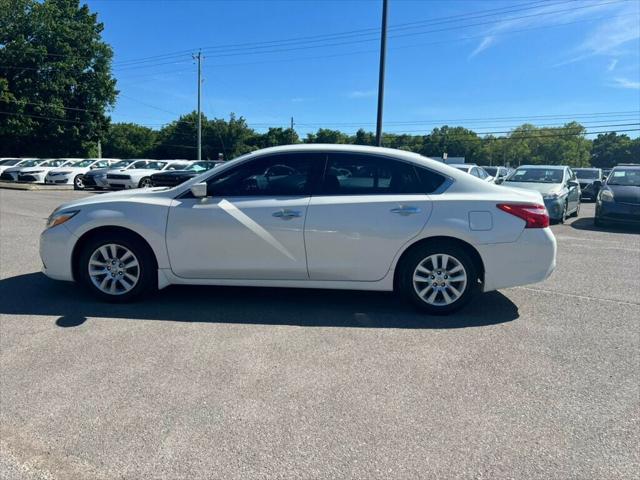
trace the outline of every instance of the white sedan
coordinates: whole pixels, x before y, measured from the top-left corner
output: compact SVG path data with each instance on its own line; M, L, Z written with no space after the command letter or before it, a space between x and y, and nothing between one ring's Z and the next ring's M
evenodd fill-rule
M476 177L487 182L495 183L495 178L492 176L483 168L474 164L449 164L451 166Z
M35 167L40 165L48 159L41 159L35 158L33 159L24 159L15 163L15 164L2 169L0 176L0 180L14 182L18 180L18 172L23 168L31 167Z
M110 188L115 189L126 189L152 187L151 175L160 171L177 170L181 170L186 168L192 163L185 160L138 160L133 165L117 170L109 170L106 176L107 182Z
M503 188L483 181L444 164L412 153L375 147L309 144L264 149L225 163L174 188L161 187L93 196L62 205L52 213L39 242L44 274L59 280L77 281L103 300L121 302L172 284L223 285L378 290L396 290L430 314L450 313L467 303L475 293L543 281L556 268L556 243L540 193Z
M17 171L17 181L22 182L30 182L43 183L48 172L57 168L64 166L70 166L77 162L77 160L57 159L51 159L44 161L37 166L21 167Z
M15 167L23 165L27 162L31 160L38 160L31 158L4 158L0 163L0 175L6 170Z
M84 190L83 175L93 169L101 168L105 168L117 162L117 159L101 159L89 158L87 159L82 159L71 165L54 169L48 172L45 178L45 184L73 184L75 190Z

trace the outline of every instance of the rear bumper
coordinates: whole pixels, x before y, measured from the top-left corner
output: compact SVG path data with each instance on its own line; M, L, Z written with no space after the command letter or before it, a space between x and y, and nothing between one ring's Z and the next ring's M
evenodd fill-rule
M483 245L477 246L485 267L485 275L483 288L485 292L498 289L530 284L540 282L548 278L555 268L557 247L555 237L549 228L542 229L524 229L517 242Z

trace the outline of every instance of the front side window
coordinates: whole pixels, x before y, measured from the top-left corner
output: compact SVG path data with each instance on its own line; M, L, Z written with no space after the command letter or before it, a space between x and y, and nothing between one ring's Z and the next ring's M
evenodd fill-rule
M208 196L297 196L310 194L314 167L321 167L324 161L325 155L318 153L295 153L290 154L272 155L257 158L213 176L208 182Z

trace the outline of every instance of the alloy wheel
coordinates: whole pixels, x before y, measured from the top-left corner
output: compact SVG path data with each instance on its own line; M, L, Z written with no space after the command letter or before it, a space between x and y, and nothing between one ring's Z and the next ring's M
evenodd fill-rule
M130 291L136 286L140 278L140 266L136 256L131 250L121 245L112 243L100 246L91 254L88 264L88 271L91 281L96 288L102 292L109 295L121 295Z
M415 269L413 275L413 284L415 291L422 301L430 305L437 306L449 305L460 299L464 293L467 285L467 273L462 263L456 258L450 255L444 254L434 254L427 257L420 262Z

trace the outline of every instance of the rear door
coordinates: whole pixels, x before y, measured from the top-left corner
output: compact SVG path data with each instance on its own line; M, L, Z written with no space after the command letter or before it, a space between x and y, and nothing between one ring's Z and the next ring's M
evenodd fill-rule
M310 200L305 229L305 239L309 277L313 280L375 281L382 279L387 273L396 254L403 245L422 230L429 217L432 206L426 188L421 181L419 171L413 164L387 157L357 153L329 153L324 175L317 192ZM431 172L443 181L444 177ZM428 176L430 171L425 170L423 175Z

